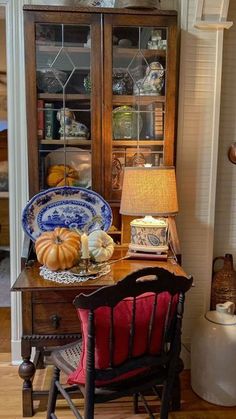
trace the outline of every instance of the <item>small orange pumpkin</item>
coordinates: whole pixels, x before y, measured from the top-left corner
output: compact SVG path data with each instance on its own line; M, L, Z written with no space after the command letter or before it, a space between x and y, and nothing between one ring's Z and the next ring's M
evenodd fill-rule
M61 269L63 270L72 267L76 262L79 257L80 245L81 244L80 235L76 232L63 227L57 227L52 231L44 232L36 239L35 246L36 253L38 261L42 264L46 266L51 270L55 271Z
M60 165L54 165L49 167L48 171L47 180L47 184L49 187L64 186L76 186L78 183L79 178L79 174L75 169L68 165L58 164Z

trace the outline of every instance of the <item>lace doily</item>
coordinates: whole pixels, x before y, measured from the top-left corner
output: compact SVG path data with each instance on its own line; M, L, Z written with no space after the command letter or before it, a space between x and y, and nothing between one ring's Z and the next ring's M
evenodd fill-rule
M59 283L68 284L79 282L84 282L90 279L96 279L104 275L108 274L111 270L110 265L106 265L102 266L100 272L99 270L96 274L86 275L81 276L73 273L68 270L69 271L53 271L49 270L46 266L42 266L39 271L40 275L41 276L45 279Z

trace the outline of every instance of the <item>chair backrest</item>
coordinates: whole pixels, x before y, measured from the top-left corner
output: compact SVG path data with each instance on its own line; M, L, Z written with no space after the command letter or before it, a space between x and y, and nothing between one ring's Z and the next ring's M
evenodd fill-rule
M184 294L192 285L192 277L178 276L162 268L154 267L148 267L129 274L115 285L103 287L88 295L81 294L76 297L74 302L81 320L81 324L84 341L84 348L86 360L86 373L92 376L92 380L101 385L105 382L114 381L119 377L126 377L133 374L138 370L160 365L167 361L174 351L180 352L181 323L183 314Z

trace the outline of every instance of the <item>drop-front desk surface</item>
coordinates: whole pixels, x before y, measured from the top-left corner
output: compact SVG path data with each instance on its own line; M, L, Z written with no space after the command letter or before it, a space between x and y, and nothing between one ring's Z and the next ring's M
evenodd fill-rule
M32 416L34 412L33 407L33 401L47 397L47 391L37 390L33 390L33 378L36 368L44 368L44 356L48 350L44 348L60 345L74 341L80 337L80 325L73 302L75 296L82 292L89 293L100 287L114 284L123 278L128 274L139 269L149 266L156 266L164 268L178 275L187 276L183 270L177 263L173 257L166 261L148 260L123 259L111 264L111 271L106 275L84 282L69 284L63 284L43 279L39 273L39 265L36 261L32 266L27 266L23 269L12 288L12 291L22 291L22 336L21 341L22 359L22 363L19 368L19 374L23 380L23 417ZM32 363L31 357L32 347L36 347L36 354ZM122 253L115 252L114 259L118 259L123 256Z

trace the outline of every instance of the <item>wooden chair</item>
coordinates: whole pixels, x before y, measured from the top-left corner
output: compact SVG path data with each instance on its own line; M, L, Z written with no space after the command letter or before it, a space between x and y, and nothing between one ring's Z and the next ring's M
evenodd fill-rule
M135 413L138 413L138 400L142 400L150 418L154 418L144 395L152 393L161 398L160 419L167 419L169 410L178 410L180 406L180 391L179 374L184 365L180 359L181 341L181 328L185 293L192 285L192 277L176 276L165 269L154 267L148 267L135 272L127 276L115 285L103 287L89 295L79 294L74 301L80 318L82 331L82 339L78 342L63 346L52 353L52 360L55 367L48 402L47 419L55 419L56 400L59 393L66 399L76 418L82 418L72 399L74 392L79 389L85 399L84 410L84 419L94 419L94 404L101 403L129 395L133 396ZM64 387L60 382L60 370L69 375L68 382L70 387Z

